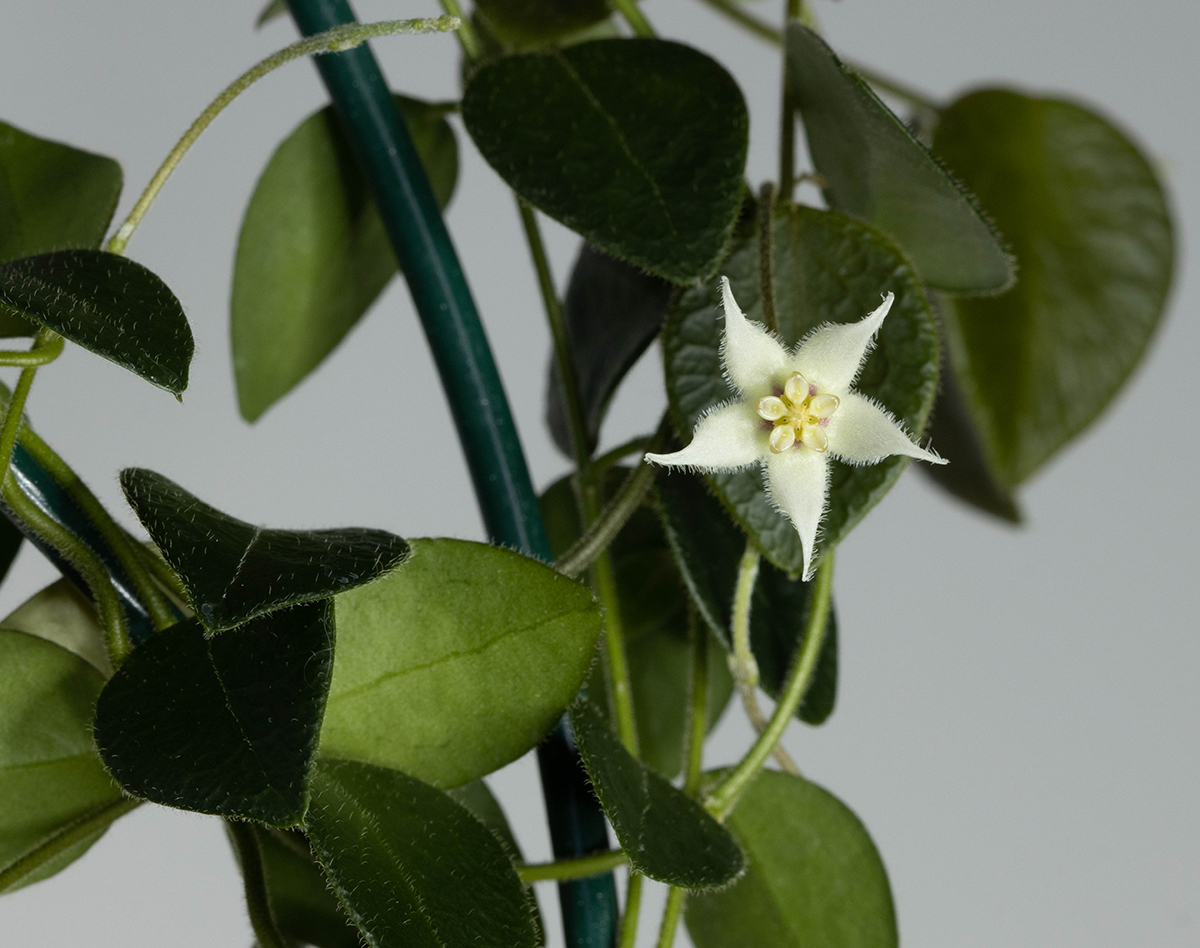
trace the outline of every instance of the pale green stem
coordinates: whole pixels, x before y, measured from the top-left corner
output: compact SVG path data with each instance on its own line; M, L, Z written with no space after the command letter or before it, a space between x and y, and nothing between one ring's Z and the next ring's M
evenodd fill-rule
M625 19L638 37L647 38L652 38L656 37L656 32L643 15L635 0L611 0L613 6Z
M131 236L165 183L191 146L218 114L253 83L288 62L308 55L345 51L371 39L389 35L452 31L460 28L461 22L458 17L445 16L434 19L391 20L368 24L348 24L304 39L269 56L244 73L219 94L192 124L166 158L139 198L129 215L106 245L106 251L116 254L123 252Z
M671 886L668 892L657 944L657 948L672 948L676 932L686 896L686 890L679 887Z
M596 518L586 533L559 558L555 565L557 570L573 578L583 573L609 545L639 506L653 484L655 475L652 465L644 461L628 475L617 492Z
M23 368L5 411L3 421L0 425L0 477L5 476L9 469L12 453L20 428L25 403L39 367L47 362L38 361ZM43 328L37 334L30 352L49 349L56 350L54 357L61 353L63 347L61 338L51 330Z
M517 864L515 868L522 882L527 885L537 882L579 879L605 874L626 863L627 859L623 850L614 850L593 855L538 864Z
M631 678L626 653L616 580L610 554L604 549L593 564L593 578L598 596L604 608L605 624L604 638L618 734L625 748L636 758L640 753L633 702Z
M8 891L30 874L61 853L100 831L121 816L141 805L143 801L130 798L123 798L84 815L61 827L54 833L0 868L0 894Z
M631 870L628 881L625 910L622 917L618 942L618 948L634 948L636 941L637 930L643 889L643 876L635 871Z
M463 14L462 10L457 0L440 0L441 7L449 14L459 18L461 24L458 30L457 35L466 58L471 61L478 60L482 51L482 47L469 18Z
M824 556L814 579L809 616L801 651L788 675L769 723L745 757L705 801L705 807L719 819L724 819L733 808L740 796L758 774L766 760L778 744L811 682L824 640L830 605L834 553L830 550Z
M54 361L62 353L64 346L63 338L52 332L45 345L36 345L29 350L6 350L0 351L0 365L5 366L26 368L42 366Z
M255 826L251 823L227 819L226 824L236 849L243 876L245 897L249 919L259 948L289 948L289 942L280 931L272 910L265 880L261 846Z

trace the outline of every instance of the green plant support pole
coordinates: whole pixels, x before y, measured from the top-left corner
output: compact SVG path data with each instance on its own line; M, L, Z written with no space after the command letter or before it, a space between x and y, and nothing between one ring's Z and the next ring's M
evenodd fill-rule
M488 534L492 540L548 562L552 555L508 402L466 280L423 168L375 58L366 44L349 51L315 57L318 67L368 181L414 301L452 409ZM603 814L591 793L566 729L561 724L538 750L555 857L581 856L608 848ZM614 880L608 876L562 883L559 890L567 941L574 948L609 948L615 940L617 909ZM356 21L346 0L286 0L301 33L310 35Z

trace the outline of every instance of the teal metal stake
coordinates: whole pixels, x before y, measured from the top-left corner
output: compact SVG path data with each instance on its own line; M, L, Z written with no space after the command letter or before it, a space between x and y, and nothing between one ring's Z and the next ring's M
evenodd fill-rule
M318 67L371 188L427 336L457 426L487 531L492 540L548 562L553 558L508 402L466 280L422 165L373 54L365 44L349 51L315 57ZM567 729L561 723L538 750L554 852L559 857L583 855L608 849L604 817L588 786ZM559 884L559 892L568 944L574 948L609 948L615 942L617 914L615 886L611 875ZM300 31L309 36L356 20L346 0L286 0Z

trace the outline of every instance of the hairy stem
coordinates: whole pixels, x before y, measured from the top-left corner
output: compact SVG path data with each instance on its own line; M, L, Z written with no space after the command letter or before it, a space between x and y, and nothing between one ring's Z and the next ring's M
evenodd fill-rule
M236 849L244 880L244 888L248 914L259 948L289 948L289 943L279 929L271 906L264 873L261 846L256 827L250 823L227 818L226 824Z
M51 330L44 328L37 333L30 354L40 352L53 353L50 358L30 364L23 368L5 411L3 421L0 425L0 477L5 476L9 470L13 449L19 433L26 400L39 367L54 358L63 351L63 340Z
M759 243L759 266L760 288L764 324L771 333L778 333L778 323L775 306L773 278L773 225L774 189L771 183L767 182L761 188L758 204Z
M468 61L477 61L483 51L481 45L469 18L465 16L457 0L440 0L440 4L447 14L457 17L460 21L460 25L456 33L464 54Z
M558 570L568 576L575 577L584 572L609 545L638 507L654 483L655 472L651 465L644 461L628 475L616 493L595 519L585 534L562 555L555 565Z
M586 878L607 873L628 862L623 850L614 850L587 856L558 860L549 863L531 864L517 864L516 870L523 883L527 885L543 881L557 881Z

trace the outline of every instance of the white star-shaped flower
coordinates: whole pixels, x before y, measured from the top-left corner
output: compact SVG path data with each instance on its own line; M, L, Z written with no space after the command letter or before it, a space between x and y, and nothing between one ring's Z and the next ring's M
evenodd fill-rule
M826 324L814 329L791 353L761 325L747 320L734 299L727 278L721 278L725 320L722 350L723 369L741 397L712 410L699 420L690 443L680 451L668 455L647 454L646 459L659 465L687 467L706 471L733 470L763 462L772 501L793 522L802 543L805 579L811 579L813 550L827 500L830 456L855 465L873 464L891 455L905 455L938 464L947 462L914 443L901 424L889 412L851 388L895 297L890 292L876 310L855 324Z

